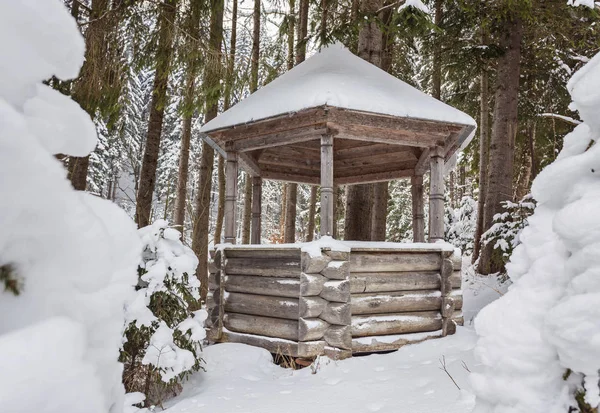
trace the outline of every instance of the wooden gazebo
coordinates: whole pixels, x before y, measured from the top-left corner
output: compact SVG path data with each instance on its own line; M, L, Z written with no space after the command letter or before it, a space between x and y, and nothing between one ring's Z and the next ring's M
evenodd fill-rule
M348 357L352 354L396 349L403 345L455 333L456 326L462 324L461 256L446 242L424 244L423 174L430 168L429 241L443 240L444 169L473 136L476 124L469 116L421 92L352 54L341 46L335 45L324 49L203 126L201 131L205 140L226 158L225 242L213 254L207 302L209 337L212 342L239 342L262 347L272 352L299 357L312 357L324 354L334 357ZM336 241L327 236L333 233L333 188L335 184L350 185L411 177L412 183L414 244L380 243ZM262 178L321 185L321 240L305 244L260 245ZM238 161L253 178L252 223L252 245L235 245Z
M226 159L225 243L235 243L236 225L236 205L238 162L253 179L252 226L252 243L260 243L261 181L267 179L321 185L321 235L331 235L333 231L333 186L386 181L401 178L411 178L413 189L413 225L415 242L424 242L423 201L422 175L430 168L430 212L429 241L443 240L443 173L445 164L453 162L453 155L472 138L477 124L471 117L423 93L358 57L338 44L326 48L251 95L201 128L204 139Z

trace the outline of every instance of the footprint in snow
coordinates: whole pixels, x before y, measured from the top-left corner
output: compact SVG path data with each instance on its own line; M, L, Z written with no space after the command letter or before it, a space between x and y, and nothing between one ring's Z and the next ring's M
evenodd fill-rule
M329 385L335 385L341 382L343 380L340 378L330 378L326 380L325 379L325 383Z

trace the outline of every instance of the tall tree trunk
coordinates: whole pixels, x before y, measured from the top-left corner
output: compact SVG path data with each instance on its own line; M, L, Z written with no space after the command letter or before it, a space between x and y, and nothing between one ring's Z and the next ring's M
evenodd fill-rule
M286 188L287 193L286 195L287 199L285 213L285 226L284 241L287 243L291 243L295 242L296 228L297 189L297 183L287 183ZM297 27L297 43L295 60L296 66L305 60L306 52L306 44L309 4L308 0L300 0L298 13L299 17Z
M195 219L193 231L192 248L199 260L196 273L201 283L201 300L205 302L208 289L208 248L209 242L208 238L210 215L210 206L214 160L214 150L204 141L202 145L202 153L200 161L200 172L198 177L197 192L195 203ZM203 87L206 92L206 108L205 121L207 122L215 118L218 112L218 103L220 95L221 65L221 46L223 35L223 18L224 0L211 0L211 11L209 45L209 58L204 72Z
M314 184L311 188L309 204L308 224L307 225L306 242L313 241L314 237L315 227L316 203L317 203L318 187ZM335 211L335 203L334 205L334 213Z
M251 71L250 92L252 93L256 91L258 87L259 57L260 51L260 36L261 4L260 0L254 0L253 27L252 58L251 56ZM250 237L252 206L252 179L247 173L245 177L243 218L242 233L242 244L250 244Z
M472 263L475 263L479 256L481 247L481 237L483 233L484 209L487 190L489 155L489 77L487 64L484 64L480 76L480 114L479 137L480 148L479 152L479 177L478 188L479 186L477 209L477 218L474 239L474 246L472 258ZM487 46L487 34L482 35L482 44Z
M177 0L164 0L160 5L160 9L158 23L159 37L156 55L156 68L145 149L143 157L136 203L136 221L139 228L149 225L154 191L155 187L157 166L164 115L164 110L167 105L167 95L168 81L171 69L171 63L173 52L174 29L177 7Z
M344 238L347 240L370 240L371 236L373 185L369 184L350 185L347 190L346 213L344 231L345 231ZM381 67L382 59L382 33L378 21L377 11L381 8L383 4L382 0L362 0L360 5L362 13L366 18L360 29L358 44L358 55L362 58L378 67Z
M98 103L95 92L96 85L92 78L95 77L96 65L102 65L101 61L104 56L106 31L108 23L108 19L99 18L104 15L109 11L110 5L110 0L93 0L91 3L91 9L89 17L89 23L85 32L85 42L86 46L84 63L81 70L79 78L74 82L73 89L73 99L94 119ZM68 166L68 176L75 190L85 190L86 186L89 164L89 155L84 157L69 157ZM80 5L79 1L74 0L72 4L71 15L77 19L80 9Z
M227 73L227 79L225 87L224 110L231 108L232 92L235 77L235 62L237 39L237 22L238 0L233 0L232 5L231 27L230 48L230 53L228 58ZM215 229L214 240L215 244L220 243L222 234L225 206L225 189L226 185L225 170L225 161L223 157L219 155L218 166L218 206Z
M188 59L185 85L183 115L183 121L178 173L176 201L174 216L174 224L179 227L180 231L184 234L185 215L185 209L187 201L187 190L188 180L189 158L192 124L192 120L195 110L195 102L196 90L195 83L198 70L198 54L199 46L197 40L200 35L199 27L202 2L199 0L191 0L187 16L187 33L185 50L186 54L185 58Z
M283 184L281 188L282 192L281 200L280 219L279 225L280 229L280 239L282 243L285 238L285 215L287 207L287 184Z
M538 170L537 168L535 152L536 130L537 130L536 123L534 122L529 134L528 139L529 137L529 152L531 159L530 158L531 166L531 176L530 180L533 181L537 175Z
M433 48L432 71L432 96L437 99L441 100L442 69L441 58L441 43L438 35L436 33L433 37L434 41ZM442 21L443 5L443 0L435 0L434 7L434 24L439 27Z
M517 112L520 68L521 42L523 34L523 26L520 17L508 14L502 22L500 36L500 47L504 50L504 54L498 59L497 76L497 86L495 95L494 118L490 145L489 178L484 210L483 231L489 230L493 223L493 216L501 210L501 202L512 199L514 143L517 127ZM503 266L500 254L493 249L493 245L489 244L482 247L478 270L482 274L488 274L497 272L502 270Z
M288 45L287 66L287 70L291 70L292 67L293 69L295 56L294 50L295 48L295 33L296 21L295 0L289 0L288 30L287 37Z

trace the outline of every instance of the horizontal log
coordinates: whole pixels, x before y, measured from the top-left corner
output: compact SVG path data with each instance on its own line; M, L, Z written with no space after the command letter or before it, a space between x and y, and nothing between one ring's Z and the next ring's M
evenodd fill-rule
M300 292L300 280L291 278L264 277L256 276L228 275L224 277L224 287L226 291L274 296L297 298Z
M303 296L314 296L318 295L322 292L324 284L328 279L323 276L319 274L310 274L302 273L300 279L300 294Z
M454 271L451 276L451 280L452 288L457 289L457 288L461 288L462 280L462 275L460 271Z
M297 298L290 298L269 296L252 294L236 293L227 293L225 296L225 311L231 313L247 314L264 316L276 318L283 318L297 321L299 312L299 302Z
M257 335L240 333L229 331L223 331L220 342L240 343L263 348L274 354L279 354L297 357L304 356L299 353L298 343L294 341L267 337Z
M319 317L327 322L332 325L349 325L351 321L351 308L350 304L346 303L329 303L320 315Z
M284 277L299 278L301 273L300 268L300 260L294 259L274 259L252 258L227 258L225 261L225 269L224 271L226 275L251 275L273 277Z
M331 260L329 256L324 255L320 255L312 256L308 253L304 252L302 255L302 271L307 274L320 273L324 269L325 269Z
M330 279L340 280L344 280L348 278L350 265L348 261L340 261L334 260L336 261L330 261L327 265L321 272L321 274Z
M297 336L299 341L310 341L319 340L323 338L325 331L329 328L329 324L325 321L318 318L300 318L298 322L298 331Z
M324 350L327 344L325 341L308 341L304 342L298 342L298 353L297 357L302 357L306 358L311 357L316 357L324 354L325 350Z
M298 321L277 318L231 313L225 313L223 319L223 324L226 329L230 331L285 339L294 341L298 339Z
M385 252L377 253L353 252L350 256L350 269L351 273L370 271L368 272L392 272L409 271L413 272L420 271L440 271L442 255L438 252Z
M328 249L324 248L326 249L323 249L323 253L328 256L333 260L344 261L348 261L350 253L351 252L345 251L340 251Z
M453 314L455 310L456 303L453 297L442 297L441 308L441 313L442 317L446 318L448 317L452 317Z
M460 255L454 254L450 256L450 260L452 261L453 265L453 269L456 270L460 271L462 267L462 256Z
M421 290L419 291L403 291L373 294L354 294L351 299L352 315L393 313L423 311L431 311L441 309L442 297L439 290Z
M310 318L319 317L324 310L327 306L328 302L322 298L315 296L313 297L300 297L299 302L299 316L303 318Z
M255 246L245 246L242 248L228 247L224 250L226 258L242 258L275 259L281 259L300 260L300 256L301 252L300 248L274 248L263 245L257 245Z
M453 315L452 318L452 320L456 322L457 325L462 326L464 325L464 318L463 314L461 310L456 310Z
M434 331L421 333L414 333L394 335L390 335L374 336L355 338L352 341L352 349L353 353L375 352L396 350L405 345L418 343L433 338L437 338L441 337L441 330Z
M352 294L359 293L387 292L394 291L430 290L440 288L440 275L436 272L388 272L382 273L370 272L358 273L350 273L350 285Z
M324 298L329 301L347 303L350 299L350 284L349 280L344 280L342 281L328 281L324 283L320 296Z
M324 335L324 339L328 345L348 350L352 350L352 342L351 327L348 325L344 326L332 326L328 328Z
M382 315L372 315L352 316L352 337L358 337L377 335L402 334L410 333L434 331L442 328L442 318L439 311L430 311L426 312L397 313Z

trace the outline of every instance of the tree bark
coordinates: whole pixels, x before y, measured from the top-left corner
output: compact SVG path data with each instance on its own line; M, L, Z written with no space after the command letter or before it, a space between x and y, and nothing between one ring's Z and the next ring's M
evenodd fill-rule
M441 43L437 34L433 36L434 41L433 48L432 71L432 96L437 99L441 100L442 67L441 62ZM443 6L443 0L435 0L434 7L434 24L439 27L442 20Z
M385 241L386 237L387 205L388 206L389 195L388 182L381 182L373 185L373 196L372 200L373 204L372 211L371 236L370 239L373 241Z
M225 87L224 110L228 110L231 106L232 90L235 77L234 75L237 38L237 22L238 0L233 0L232 5L231 27L230 52L228 59L227 74L227 79ZM220 243L222 234L224 217L226 181L225 174L225 161L223 156L219 156L218 163L218 206L215 229L214 240L215 244Z
M208 239L213 166L214 162L214 151L207 143L203 141L197 188L197 196L195 202L195 219L193 233L192 248L198 258L199 262L196 273L201 283L201 300L205 302L208 289ZM220 93L221 65L221 46L223 35L223 18L224 0L211 0L211 10L209 44L209 51L211 58L207 63L204 74L203 85L206 91L206 108L205 121L207 122L215 118L218 112L218 104Z
M483 233L483 228L485 201L487 190L488 171L489 159L489 77L487 64L484 64L480 76L480 114L479 137L480 150L479 169L479 187L477 209L477 218L474 239L474 246L472 259L472 263L475 263L479 256L481 247L481 237ZM487 35L483 34L482 45L487 45Z
M197 51L199 47L197 40L200 35L199 27L202 2L199 0L192 0L189 5L187 26L188 34L186 38L186 57L188 60L185 87L183 118L179 163L176 200L174 216L174 225L178 226L182 234L182 239L184 234L185 214L185 209L187 201L187 192L189 161L190 146L192 126L192 120L195 110L195 101L196 91L195 82L198 70L198 55Z
M345 231L344 238L347 240L370 240L371 236L372 212L372 199L374 190L371 184L350 185L347 190L346 213L344 231ZM377 11L381 8L383 4L382 0L362 0L360 5L362 13L366 18L360 29L358 44L358 56L380 68L382 60L382 33L378 23Z
M309 204L309 208L308 221L307 228L306 241L307 242L313 241L314 237L315 227L315 223L316 207L318 187L315 185L311 186L311 190Z
M251 63L251 71L250 92L252 93L256 91L258 87L259 55L260 53L260 30L261 8L260 0L254 0L253 25L253 37ZM242 244L250 244L250 235L252 215L252 190L253 190L251 177L246 172L245 177L243 219L242 230Z
M497 77L497 86L495 95L494 118L490 146L490 158L488 188L485 199L483 226L483 232L492 227L494 215L500 211L502 201L512 200L514 143L517 127L518 92L519 86L521 43L523 32L523 26L520 17L508 15L502 23L500 35L500 46L505 52L498 60ZM478 269L478 273L487 274L498 272L503 269L502 261L497 251L493 250L493 245L482 246Z
M294 243L295 241L296 230L295 223L297 200L297 184L290 183L286 185L286 207L284 241L286 243Z
M174 25L177 9L177 0L166 0L161 3L158 23L159 37L156 56L156 68L146 142L142 163L139 186L136 203L136 221L140 229L150 224L152 203L156 179L156 174L164 114L164 109L167 104L167 95L168 81L171 69L171 63L173 52L172 47L174 36Z

